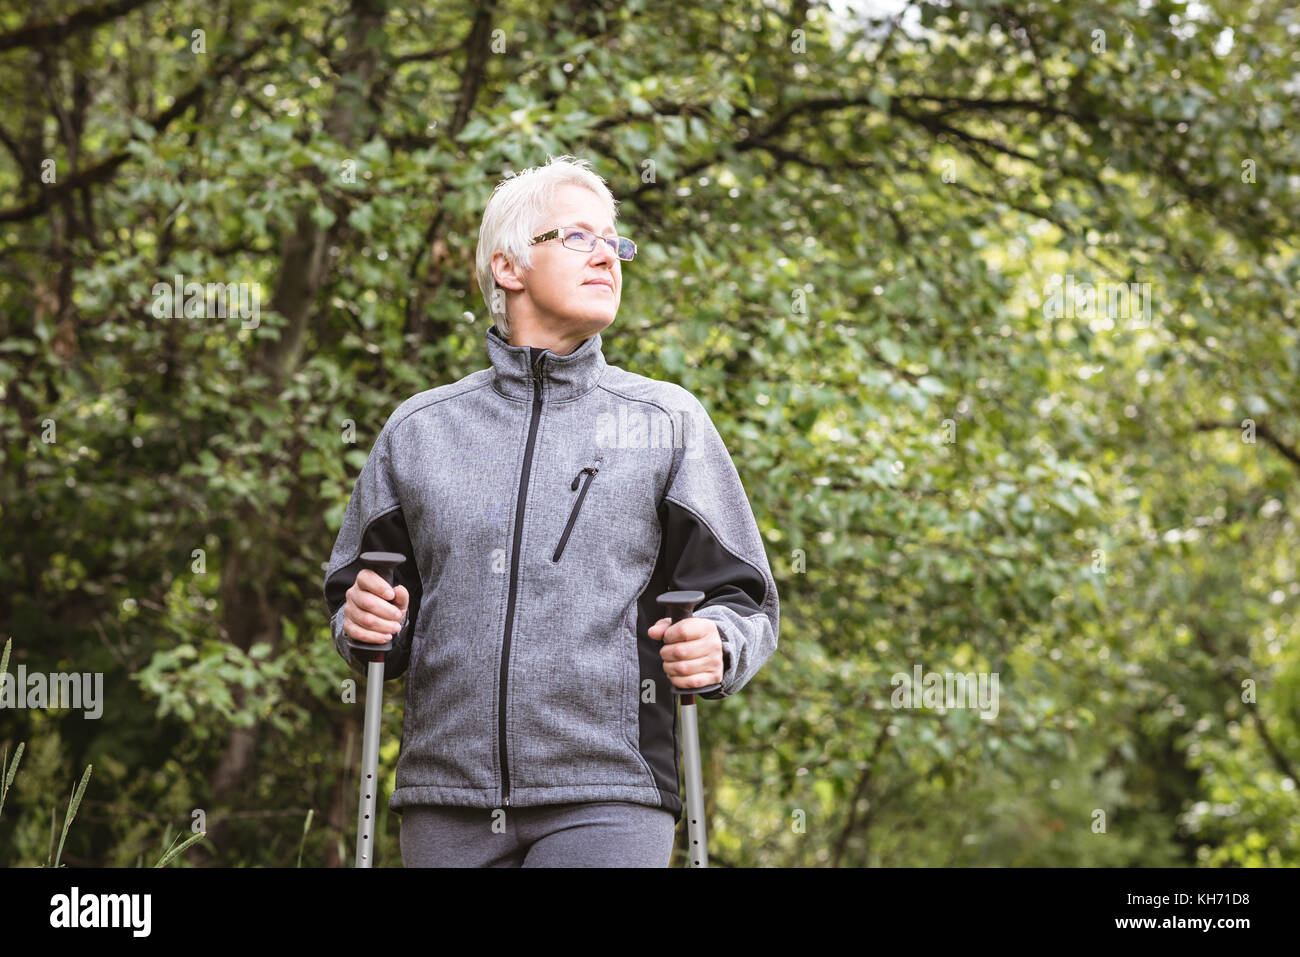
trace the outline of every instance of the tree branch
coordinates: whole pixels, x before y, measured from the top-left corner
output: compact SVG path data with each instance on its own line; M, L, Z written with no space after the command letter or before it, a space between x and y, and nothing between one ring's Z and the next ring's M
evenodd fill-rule
M872 754L861 774L853 795L850 801L847 820L837 840L832 857L831 867L838 867L847 848L848 840L857 828L857 806L867 794L875 766L887 738L890 721L885 719L875 742Z
M25 221L35 218L45 212L53 201L66 193L108 181L114 176L118 168L130 158L129 150L122 149L86 167L77 174L44 189L36 198L23 205L0 210L0 223ZM217 67L177 99L172 106L145 121L161 133L168 125L201 99L209 86L234 72L245 62L269 44L269 40L263 39L256 42L238 56L230 55ZM269 27L264 36L276 36L284 24Z
M1300 452L1293 446L1287 444L1274 433L1264 423L1255 423L1255 434L1273 447L1284 457L1300 470ZM1196 430L1201 432L1216 430L1235 430L1239 431L1242 427L1239 423L1229 422L1197 421Z
M1242 702L1253 720L1265 749L1277 770L1283 775L1294 781L1300 781L1295 768L1270 735L1255 701ZM1218 651L1209 634L1196 622L1192 626L1202 647L1222 676L1230 681L1235 689L1239 688L1237 676L1231 668L1219 658Z
M73 34L88 29L117 18L147 4L153 0L110 0L96 7L85 7L74 13L27 25L0 35L0 52L23 47L41 47L65 40Z

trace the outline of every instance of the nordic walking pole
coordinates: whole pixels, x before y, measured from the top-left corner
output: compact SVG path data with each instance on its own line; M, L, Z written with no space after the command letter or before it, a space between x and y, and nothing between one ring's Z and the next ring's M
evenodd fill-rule
M383 643L364 642L348 637L348 648L361 660L368 662L365 698L365 713L355 867L372 867L373 859L375 805L377 792L378 751L382 711L385 656L393 647L392 638ZM394 585L395 570L407 560L401 553L383 552L365 552L359 557L364 566L377 572L390 587Z
M695 695L711 692L721 687L720 683L698 688L682 689L670 684L674 694L679 698L682 723L683 757L685 767L686 801L691 867L707 867L708 863L701 763ZM701 591L675 591L660 594L656 600L669 611L673 624L690 617L696 605L706 597Z

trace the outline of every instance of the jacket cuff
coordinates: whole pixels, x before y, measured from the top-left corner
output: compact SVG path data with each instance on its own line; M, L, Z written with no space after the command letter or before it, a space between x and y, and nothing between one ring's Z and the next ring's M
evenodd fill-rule
M722 687L710 693L699 695L699 697L709 700L719 700L730 695L727 689L734 678L735 672L734 666L735 656L734 645L723 624L714 620L722 644L723 654L723 670Z

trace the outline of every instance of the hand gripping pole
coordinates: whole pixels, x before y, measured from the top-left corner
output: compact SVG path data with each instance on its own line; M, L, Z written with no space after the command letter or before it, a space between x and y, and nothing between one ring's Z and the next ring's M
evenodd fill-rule
M698 688L684 689L677 687L670 682L674 694L679 699L682 724L682 741L685 770L686 800L690 862L690 867L707 867L708 863L702 775L695 695L711 692L721 687L720 683ZM675 591L660 594L656 600L669 612L673 623L689 618L697 604L706 597L701 591Z
M365 712L355 866L359 868L372 866L374 857L374 825L376 800L379 790L377 777L379 740L382 714L385 654L393 649L392 639L382 643L363 642L349 637L347 645L358 659L368 662L365 698ZM388 585L394 586L395 570L407 560L403 554L388 552L365 552L359 557L365 567L376 571Z

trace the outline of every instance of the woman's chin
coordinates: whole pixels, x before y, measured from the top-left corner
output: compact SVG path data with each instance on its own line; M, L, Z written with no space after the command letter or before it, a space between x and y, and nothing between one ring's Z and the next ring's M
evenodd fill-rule
M564 317L567 323L573 325L581 325L591 328L597 332L611 324L615 318L615 310L603 310L587 311L571 314Z

